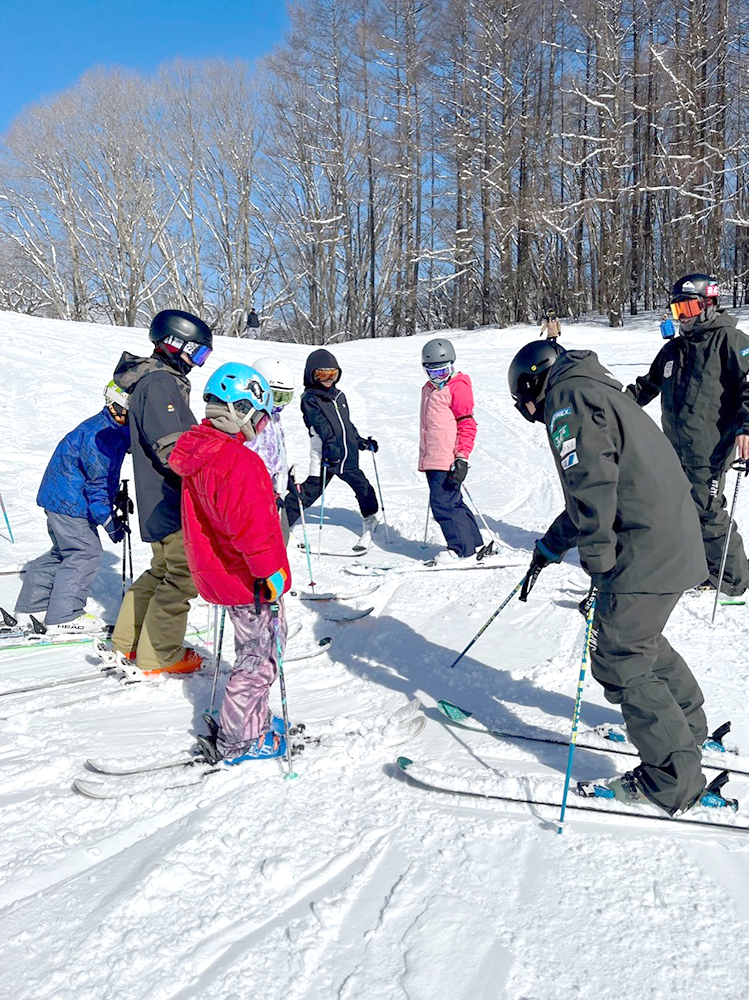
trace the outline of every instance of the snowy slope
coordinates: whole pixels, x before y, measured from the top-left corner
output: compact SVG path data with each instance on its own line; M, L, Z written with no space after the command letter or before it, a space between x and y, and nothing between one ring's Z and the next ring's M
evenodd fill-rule
M334 635L331 653L286 668L292 716L327 734L362 728L346 750L312 751L298 760L298 781L283 781L278 765L248 765L194 787L96 803L70 790L87 757L167 753L190 746L210 697L210 675L124 687L109 679L0 700L0 995L23 1000L553 1000L744 998L749 980L749 834L571 816L563 837L535 809L424 792L400 778L393 762L399 753L442 764L527 774L529 788L562 779L565 748L495 741L448 726L433 707L440 697L457 702L500 728L517 731L528 725L567 736L577 682L583 623L575 608L588 584L574 557L543 572L526 606L513 601L454 671L447 667L514 586L524 569L400 576L354 606L376 608L362 621L339 626L290 600L288 616L312 636ZM31 319L0 313L4 385L0 400L0 487L17 541L13 546L0 522L0 571L22 565L46 547L44 518L34 499L42 471L60 436L96 409L121 349L147 354L146 332ZM494 532L527 563L533 543L561 508L561 491L542 430L513 411L506 385L507 362L537 329L452 333L460 366L474 379L479 435L467 484ZM416 466L421 338L348 344L336 349L352 414L360 431L380 439L378 461L392 543L378 529L375 549L423 559L441 543L434 525L423 548L427 492ZM685 596L669 623L669 639L684 653L704 687L711 723L733 719L732 739L749 749L745 608L723 609L711 628L709 597ZM600 324L564 326L564 345L592 348L624 383L644 371L661 344L655 317L613 331ZM95 669L84 649L69 648L0 654L0 691ZM418 695L426 707L428 727L416 741L397 750L382 747L373 724ZM301 373L307 348L220 340L206 370L193 376L195 412L206 377L220 362L273 353ZM343 548L360 527L349 490L339 482L328 491L324 545ZM121 550L108 543L92 604L113 622L121 591ZM324 559L313 567L318 584L364 591L371 581L346 575L344 560ZM628 761L578 750L574 777L592 777L624 769ZM307 436L295 401L285 418L291 456L306 471ZM619 718L589 681L582 725ZM12 608L21 577L1 575L0 605ZM308 582L303 552L291 553L297 586ZM749 778L728 786L741 800L749 816ZM190 618L194 628L208 628L210 610L197 605ZM147 565L149 552L134 534L136 573ZM747 493L740 498L738 521L747 527ZM316 545L316 506L308 515ZM210 650L210 630L195 641Z

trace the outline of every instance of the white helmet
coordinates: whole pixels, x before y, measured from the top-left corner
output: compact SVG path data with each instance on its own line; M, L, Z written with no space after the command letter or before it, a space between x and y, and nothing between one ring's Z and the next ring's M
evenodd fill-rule
M293 398L295 386L295 381L292 369L284 363L276 359L268 357L262 357L253 362L252 367L264 377L268 383L273 394L274 406L279 407L286 406Z
M107 404L115 404L125 410L129 410L129 394L122 389L112 380L105 386L104 397Z

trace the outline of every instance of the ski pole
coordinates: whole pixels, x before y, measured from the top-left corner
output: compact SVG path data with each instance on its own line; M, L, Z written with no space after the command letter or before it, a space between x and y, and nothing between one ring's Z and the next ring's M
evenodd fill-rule
M487 532L497 548L497 552L501 548L501 544L495 533L490 528L483 514L473 499L464 482L463 484L463 489L469 501L481 520Z
M223 641L226 613L226 608L222 607L221 611L218 641L215 641L215 630L214 633L214 671L209 712L211 716L213 715L218 676L220 665L221 652ZM217 606L214 613L217 614Z
M732 531L734 514L738 497L742 475L746 476L749 472L749 461L742 459L738 459L731 464L731 468L737 471L737 479L729 517L729 522L722 554L717 585L716 594L710 623L714 623L716 613L720 597L721 589L727 558L730 539Z
M292 475L292 481L296 489L302 526L305 551L306 555L311 589L314 591L316 584L313 579L311 559L311 552L309 543L305 516L301 493L301 487Z
M428 533L429 527L431 510L431 506L430 499L428 499L427 505L425 525L424 538L423 547L427 546Z
M320 516L318 538L318 545L317 556L319 561L321 554L321 542L324 516L325 496L325 490L327 482L327 467L323 464L321 468L322 478L322 486L321 501Z
M471 641L454 661L450 665L451 668L456 666L459 661L460 661L488 627L522 587L526 577L524 576L517 584L510 593L482 627Z
M279 623L279 605L277 601L270 604L278 664L278 670L286 744L286 757L288 769L284 779L294 779L298 777L297 773L293 771L292 766L289 716L284 672L283 667L283 645L281 639Z
M11 543L14 544L14 538L10 523L3 499L0 493L0 505L2 509L4 517L9 533Z
M591 592L587 618L582 657L572 721L572 727L569 745L568 758L560 815L557 825L559 834L563 834L566 803L570 781L574 749L576 744L588 659L595 646L593 625L598 593L595 587Z
M372 458L376 479L379 497L380 505L382 512L386 535L387 542L390 543L389 529L386 517L382 493L374 451L370 451Z

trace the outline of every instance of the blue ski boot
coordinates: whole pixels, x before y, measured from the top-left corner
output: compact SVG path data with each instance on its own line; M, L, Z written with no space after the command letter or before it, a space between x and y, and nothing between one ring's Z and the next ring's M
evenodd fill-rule
M272 730L252 744L246 751L235 757L225 757L224 762L228 765L235 765L246 761L278 758L286 755L286 737Z

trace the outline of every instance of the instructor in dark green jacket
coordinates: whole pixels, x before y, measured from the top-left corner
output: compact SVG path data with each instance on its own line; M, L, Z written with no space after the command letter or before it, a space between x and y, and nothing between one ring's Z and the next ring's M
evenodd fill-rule
M539 572L548 562L559 562L568 549L577 545L581 564L598 590L594 627L598 632L597 647L592 653L592 674L602 684L607 701L621 706L629 737L641 757L640 766L622 777L595 782L599 794L632 803L647 798L671 815L688 808L699 798L706 784L701 769L701 745L707 734L702 692L686 663L661 634L682 592L704 580L706 567L697 514L677 455L655 423L624 392L591 351L565 351L547 342L534 342L521 349L509 368L509 385L518 409L526 419L544 422L565 496L566 509L537 544L521 598L526 598Z
M690 274L679 279L673 287L671 309L680 326L680 336L666 343L653 362L647 376L638 378L626 391L639 405L645 406L660 393L663 430L676 450L691 486L692 497L699 515L709 571L709 582L717 588L723 549L728 531L729 519L723 494L726 472L736 448L739 458L749 459L749 338L737 328L736 319L718 308L719 286L715 278L702 274ZM731 533L721 590L732 596L742 595L749 585L749 568L742 540L734 525Z

